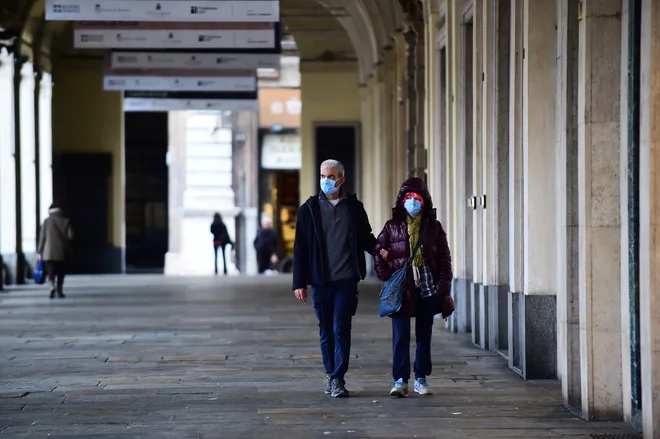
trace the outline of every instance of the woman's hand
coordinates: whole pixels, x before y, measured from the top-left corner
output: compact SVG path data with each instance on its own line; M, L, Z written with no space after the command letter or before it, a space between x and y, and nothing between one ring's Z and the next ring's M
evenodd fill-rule
M389 257L389 251L385 249L381 249L380 252L381 257L387 261Z

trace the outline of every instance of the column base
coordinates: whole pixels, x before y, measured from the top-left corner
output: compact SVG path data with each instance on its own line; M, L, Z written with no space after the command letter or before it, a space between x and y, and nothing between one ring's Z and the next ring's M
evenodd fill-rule
M509 340L509 367L526 379L557 379L557 308L556 295L529 295L511 292L509 306L510 331Z
M452 293L455 303L455 311L451 319L450 326L451 332L464 333L468 333L472 331L472 292L473 284L471 280L467 279L454 279L453 284Z
M26 266L25 255L14 253L6 253L2 255L2 282L4 285L23 284L25 283L26 275Z

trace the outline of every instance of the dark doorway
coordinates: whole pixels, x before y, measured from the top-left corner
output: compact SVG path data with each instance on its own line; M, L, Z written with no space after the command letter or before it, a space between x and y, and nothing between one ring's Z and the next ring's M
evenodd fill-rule
M71 221L74 237L72 244L73 256L67 271L72 274L105 274L122 272L122 249L113 246L110 240L109 223L110 213L109 186L112 174L112 154L64 154L54 157L53 173L55 197L65 203L67 213Z
M168 114L164 112L125 112L125 137L126 201L126 268L128 273L149 272L163 272L165 255L168 249L168 168L166 160L168 148Z
M344 186L345 190L349 193L356 193L357 167L357 141L359 133L357 124L315 124L315 133L316 171L313 178L318 183L319 174L318 171L322 162L328 159L334 159L344 163L347 180Z

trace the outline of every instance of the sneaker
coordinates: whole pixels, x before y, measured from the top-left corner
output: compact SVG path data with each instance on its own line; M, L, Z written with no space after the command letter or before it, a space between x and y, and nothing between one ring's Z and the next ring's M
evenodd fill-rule
M434 395L435 392L431 389L427 383L425 378L416 378L415 380L414 387L414 391L419 394L422 395Z
M326 375L326 379L325 394L326 394L330 395L332 392L332 387L330 375Z
M349 393L347 389L345 388L345 384L343 380L336 379L332 379L331 382L331 396L334 397L349 397Z
M408 396L408 383L404 382L402 378L398 379L398 380L391 384L393 386L391 390L390 391L390 395L396 397L403 397Z

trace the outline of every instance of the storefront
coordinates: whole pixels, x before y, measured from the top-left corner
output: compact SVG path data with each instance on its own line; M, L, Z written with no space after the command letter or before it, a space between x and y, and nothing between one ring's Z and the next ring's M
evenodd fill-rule
M300 204L299 189L299 174L302 162L301 143L299 131L301 106L299 89L260 89L259 94L260 118L259 141L260 158L259 179L259 204L262 216L267 216L272 219L274 228L278 235L280 260L284 261L293 255L293 246L298 208ZM286 272L288 267L282 267Z

